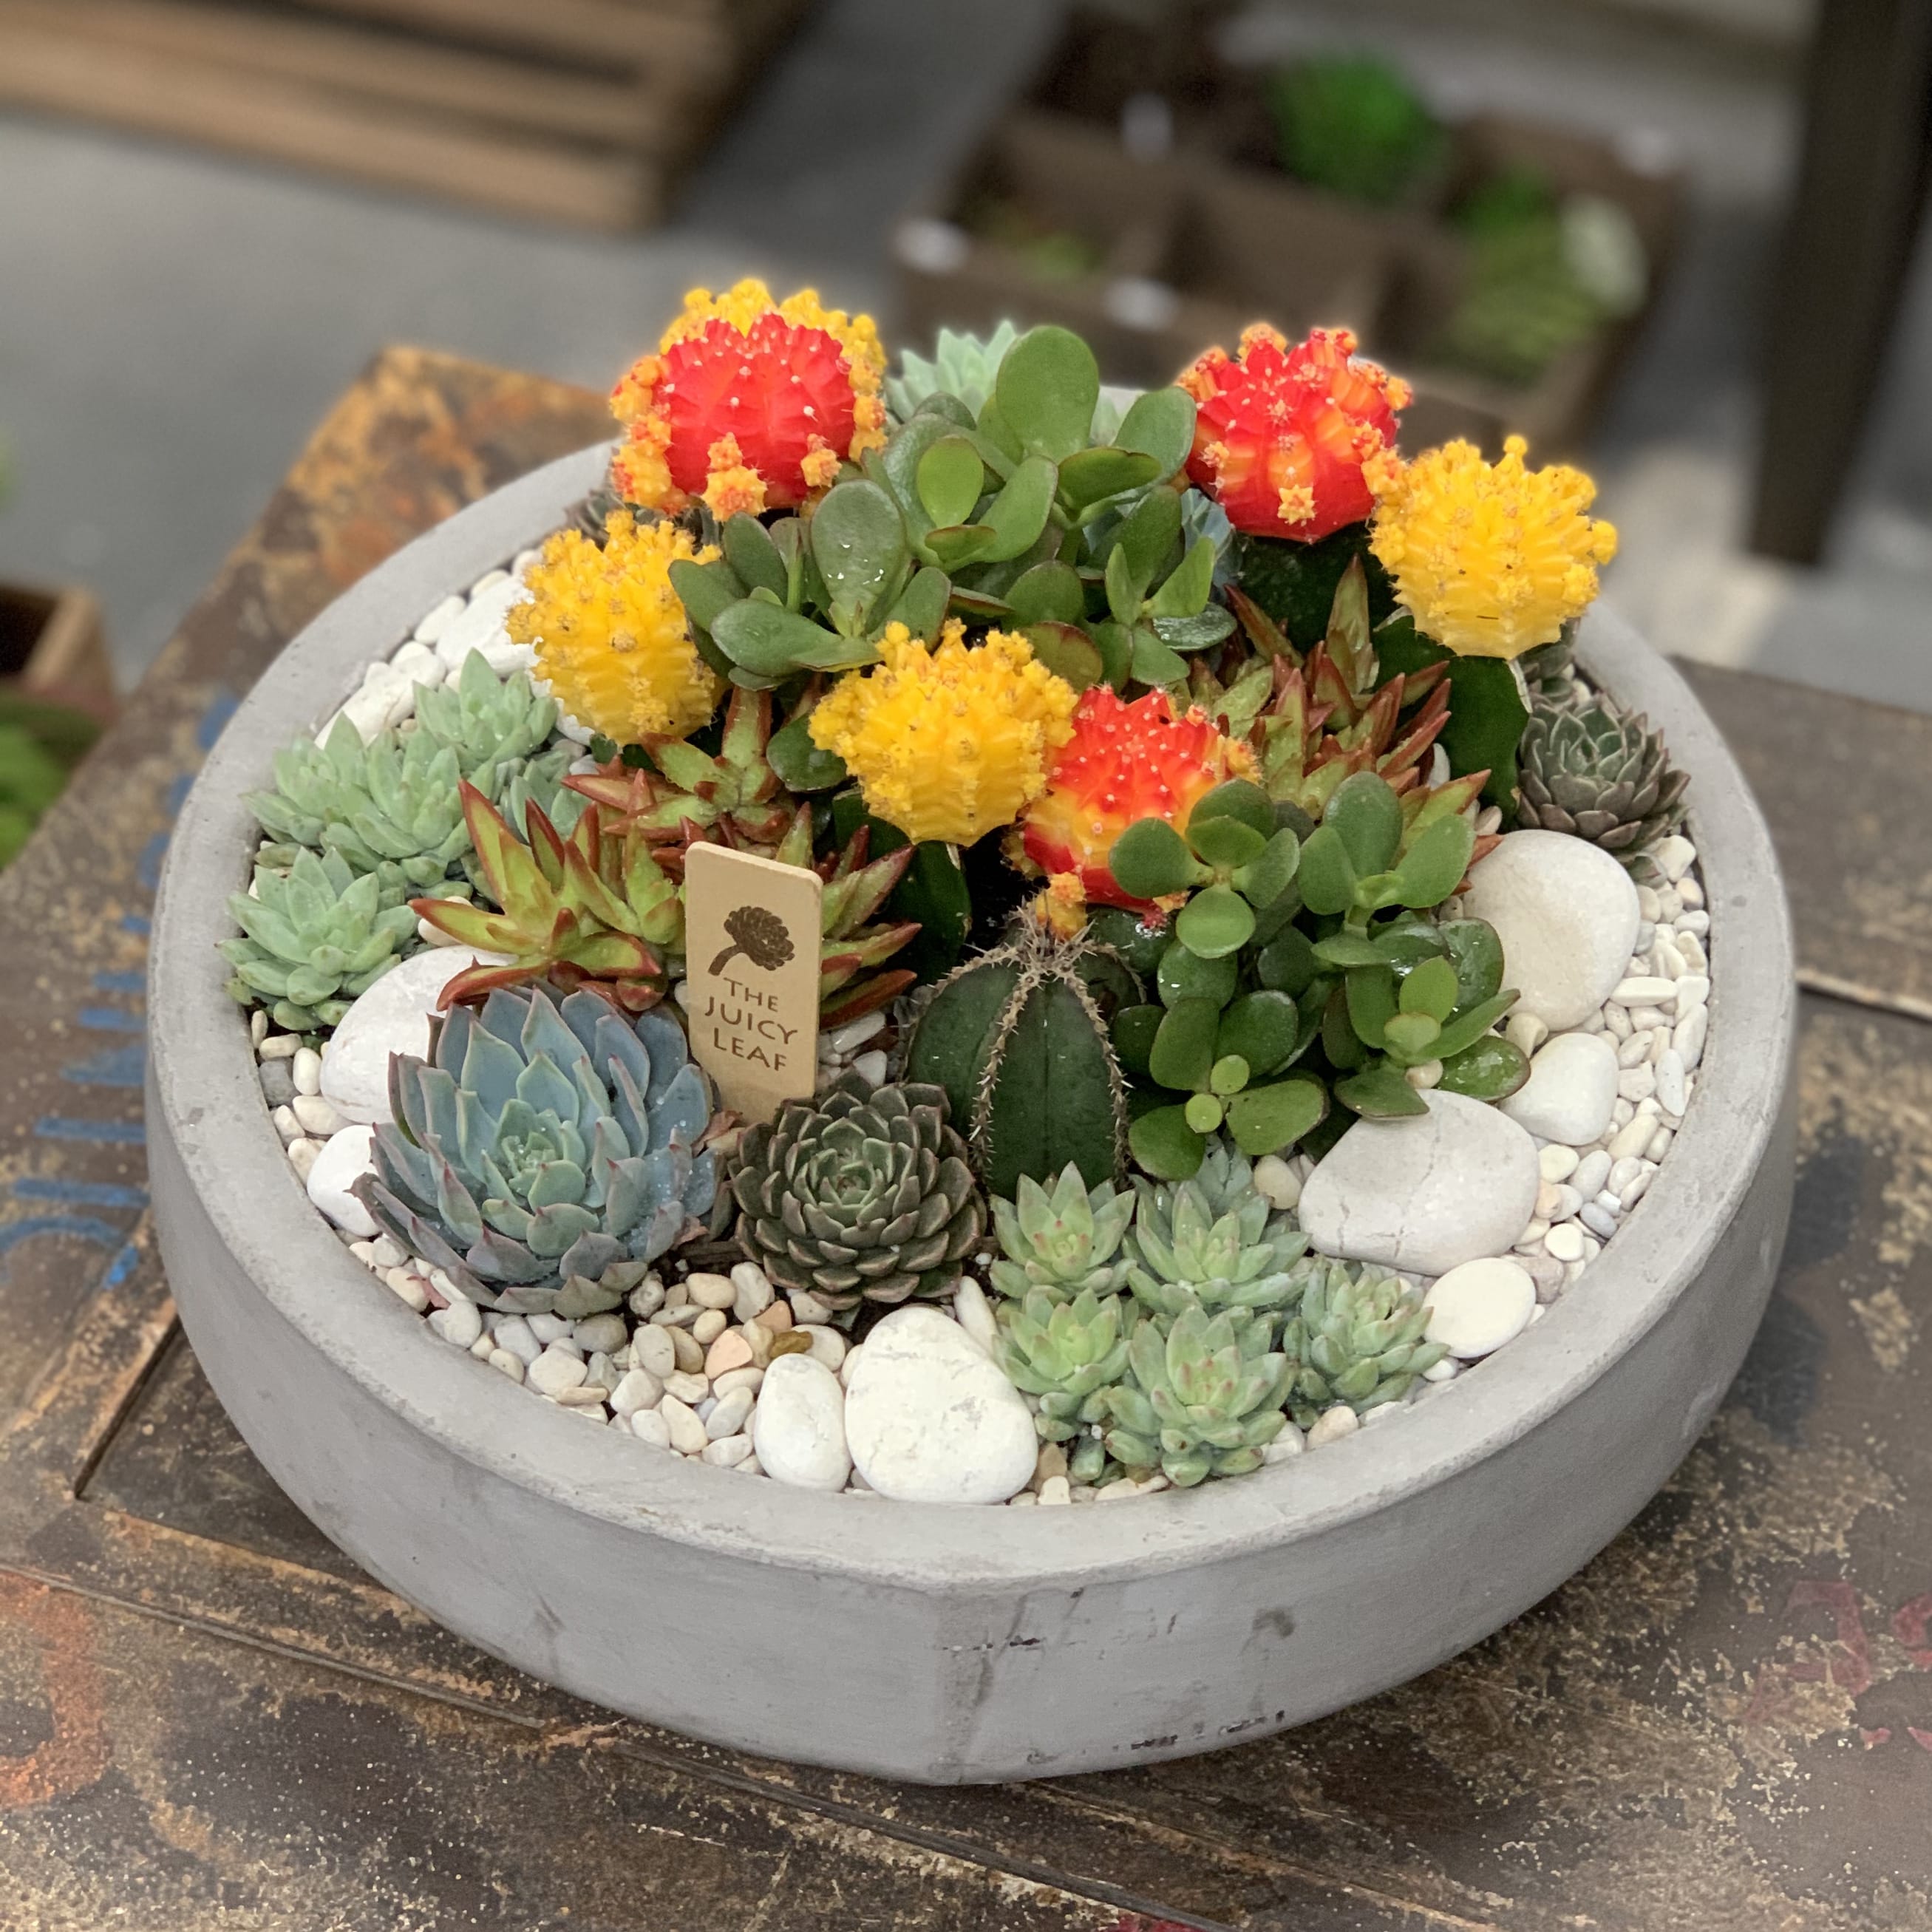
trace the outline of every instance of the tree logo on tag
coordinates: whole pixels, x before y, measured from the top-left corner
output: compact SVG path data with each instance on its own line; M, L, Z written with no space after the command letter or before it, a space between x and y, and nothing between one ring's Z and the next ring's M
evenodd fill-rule
M708 970L715 976L741 954L766 972L773 971L790 963L795 955L793 943L783 920L765 908L747 904L737 908L725 917L723 928L732 942L713 958Z

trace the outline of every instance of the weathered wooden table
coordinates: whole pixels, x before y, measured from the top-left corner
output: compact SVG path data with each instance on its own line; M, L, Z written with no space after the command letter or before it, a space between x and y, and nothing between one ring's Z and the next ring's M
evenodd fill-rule
M1489 1644L1375 1702L1278 1738L1145 1771L1005 1790L927 1791L737 1757L581 1706L470 1650L362 1576L281 1498L224 1418L178 1332L143 1217L141 1006L146 916L171 815L236 697L319 608L407 536L516 474L605 432L598 399L533 379L402 350L383 356L343 400L0 892L0 1926L38 1932L263 1928L280 1932L418 1932L475 1926L738 1932L915 1926L974 1932L1154 1932L1163 1925L1368 1932L1402 1928L1932 1928L1932 721L1729 673L1693 674L1762 790L1792 882L1806 986L1802 1174L1783 1279L1745 1372L1667 1492L1587 1570ZM776 1628L760 1649L717 1662L784 1689L840 1631Z

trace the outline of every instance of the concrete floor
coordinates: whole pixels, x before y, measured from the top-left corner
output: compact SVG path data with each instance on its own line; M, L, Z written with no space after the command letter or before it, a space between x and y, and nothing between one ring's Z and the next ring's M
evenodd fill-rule
M0 576L90 582L106 600L117 662L136 676L258 508L318 414L380 343L412 339L602 386L652 338L687 286L758 272L785 286L814 280L830 301L880 308L887 298L891 228L991 116L1051 33L1051 10L1022 0L909 8L892 0L823 0L694 177L672 225L634 240L586 238L50 121L0 116L0 429L12 448L16 488L0 513ZM1684 156L1696 190L1690 241L1598 442L1600 504L1624 536L1612 591L1665 648L1932 710L1932 659L1921 614L1932 592L1932 272L1914 287L1860 477L1826 568L1812 572L1768 564L1741 551L1754 431L1755 332L1792 148L1792 81L1778 61L1549 10L1532 32L1510 32L1490 4L1477 27L1394 3L1386 16L1306 0L1256 32L1286 44L1373 33L1425 72L1446 104L1494 104L1616 132L1651 128ZM862 112L852 110L855 75L869 76Z

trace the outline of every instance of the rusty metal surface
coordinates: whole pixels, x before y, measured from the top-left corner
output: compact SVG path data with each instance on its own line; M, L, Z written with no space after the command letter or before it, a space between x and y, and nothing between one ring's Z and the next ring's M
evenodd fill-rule
M602 430L593 399L500 373L402 352L382 358L331 418L107 746L0 890L0 1898L11 1927L596 1928L1244 1928L1244 1932L1712 1927L1932 1932L1932 986L1916 940L1932 896L1909 831L1928 787L1923 722L1730 673L1696 672L1699 688L1758 779L1796 889L1801 950L1812 984L1802 1052L1804 1126L1797 1213L1780 1289L1743 1377L1669 1490L1610 1550L1528 1616L1465 1658L1354 1712L1243 1749L1138 1772L1002 1790L931 1791L750 1760L602 1716L454 1640L356 1573L277 1492L227 1424L180 1337L143 1229L136 1091L140 925L171 802L226 706L299 622L375 557L463 500ZM839 1633L773 1630L767 1651L718 1664L782 1680Z

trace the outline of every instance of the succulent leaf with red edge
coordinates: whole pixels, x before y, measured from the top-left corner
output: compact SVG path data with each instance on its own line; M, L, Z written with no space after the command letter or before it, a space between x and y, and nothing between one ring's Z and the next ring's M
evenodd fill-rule
M526 808L530 844L520 842L483 794L466 782L460 785L463 806L485 892L502 910L452 899L418 898L410 906L419 917L460 944L505 957L501 963L477 964L455 976L443 990L442 1006L479 1000L493 990L548 978L568 990L586 986L631 1013L644 1011L663 998L666 982L658 947L676 942L682 920L676 890L640 841L604 835L596 806L589 806L567 840L534 802Z
M1237 357L1218 347L1205 352L1178 380L1198 405L1195 438L1187 470L1191 482L1220 502L1237 529L1251 534L1310 542L1367 518L1375 505L1373 479L1393 462L1397 412L1410 400L1408 386L1372 362L1355 358L1356 338L1350 330L1317 328L1292 349L1276 331L1258 323L1244 332Z
M1148 911L1154 903L1127 895L1114 878L1107 860L1114 842L1125 828L1148 817L1184 824L1198 800L1228 777L1251 776L1255 762L1247 748L1226 736L1197 709L1174 718L1166 693L1156 690L1127 704L1106 686L1096 686L1084 693L1073 716L1073 736L1057 754L1044 794L1027 808L1022 822L1025 857L1051 877L1076 875L1088 902Z

